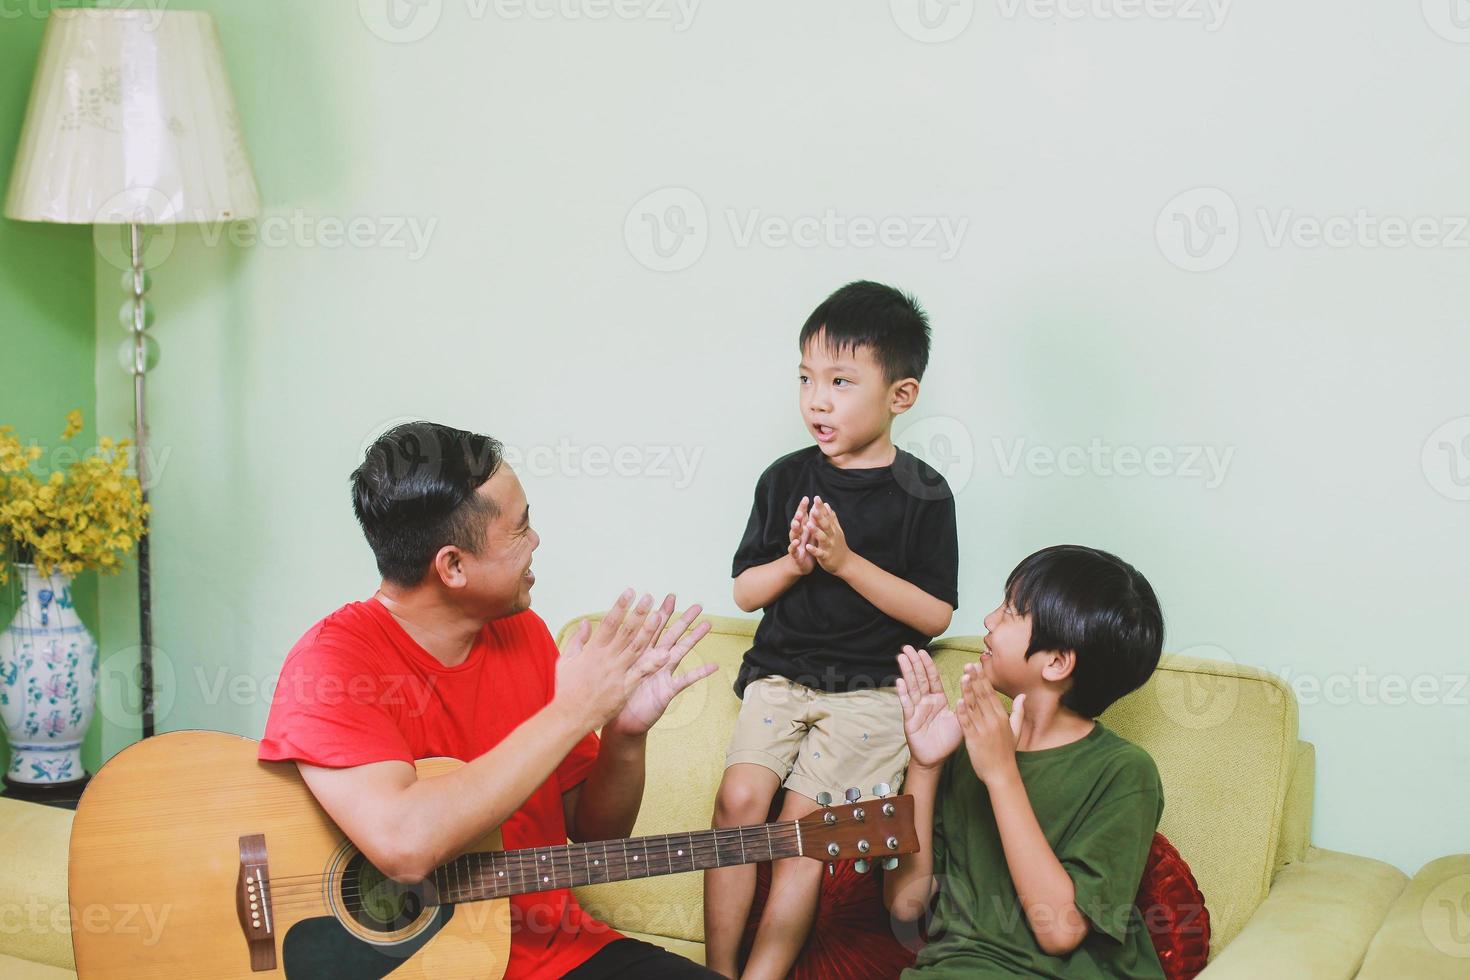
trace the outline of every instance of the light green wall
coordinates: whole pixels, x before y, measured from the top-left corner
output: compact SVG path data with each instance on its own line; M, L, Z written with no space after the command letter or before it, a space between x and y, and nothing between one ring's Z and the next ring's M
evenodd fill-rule
M503 19L492 5L444 0L439 27L415 43L386 43L365 27L359 4L201 3L216 14L275 240L241 248L189 229L154 275L162 365L152 377L156 445L170 453L155 498L158 645L174 672L161 725L261 732L270 684L289 645L323 613L375 589L372 561L351 519L345 483L365 441L393 418L424 415L489 432L555 466L521 470L542 536L535 603L551 624L605 604L625 585L671 590L731 614L728 567L760 468L804 441L793 384L795 331L818 299L846 279L876 277L914 289L933 314L936 353L909 439L963 458L974 474L959 494L963 565L957 632L975 633L1015 561L1044 544L1076 540L1119 551L1152 578L1167 609L1170 649L1228 657L1317 684L1388 675L1440 684L1431 704L1395 704L1356 693L1303 697L1302 735L1318 744L1317 843L1381 857L1407 869L1465 845L1461 815L1470 810L1470 712L1461 689L1470 505L1436 493L1420 453L1437 425L1470 413L1464 250L1268 247L1254 214L1464 214L1466 52L1432 34L1413 5L1370 5L1343 19L1282 4L1237 9L1219 32L1186 23L1028 22L977 4L974 25L947 45L920 45L897 30L886 5L750 3L699 6L687 31L662 21ZM969 220L961 250L948 262L927 248L740 244L751 215L789 219L830 210L846 218L927 215ZM1246 224L1236 258L1208 274L1174 268L1155 243L1155 221L1173 195L1198 185L1229 188ZM1008 463L1014 449L1085 447L1104 445L1232 452L1219 487L1195 476L1062 475ZM689 269L660 273L643 267L625 242L625 220L639 198L663 187L691 188L708 211L708 248ZM699 454L694 477L576 475L568 446ZM98 404L110 429L127 421L126 381L114 368L116 273L98 271ZM328 244L320 222L361 220L384 235L404 216L433 228L427 251ZM129 583L104 587L109 638L132 617Z
M95 355L91 228L16 222L0 218L0 403L0 424L12 424L22 438L49 447L58 446L66 412L80 407L86 416L87 428L72 440L74 445L85 445L96 436L94 371ZM7 188L28 100L46 9L90 4L34 2L7 7L0 23L0 199ZM79 614L95 635L99 629L95 574L84 574L73 585ZM17 604L17 592L12 585L0 587L0 625L9 621ZM99 729L94 725L84 746L83 761L90 770L97 766ZM9 750L0 736L0 772L9 762Z

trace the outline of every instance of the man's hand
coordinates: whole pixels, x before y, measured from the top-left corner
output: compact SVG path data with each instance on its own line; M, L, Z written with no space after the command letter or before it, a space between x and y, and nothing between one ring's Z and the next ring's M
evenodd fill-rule
M904 718L904 728L913 764L925 768L937 767L958 748L962 740L962 731L955 714L950 708L937 670L927 652L906 645L898 657L901 675L896 684Z
M634 592L628 588L593 631L590 620L582 623L562 652L556 667L556 688L554 703L572 713L588 731L602 727L620 712L643 681L660 669L671 651L667 648L649 649L669 615L663 607L651 612L652 600L646 593L628 615Z
M816 562L810 551L812 532L808 522L809 514L809 497L803 496L797 508L790 527L789 536L788 553L793 559L800 574L807 575L816 567Z
M643 679L621 710L605 727L604 733L635 737L645 735L659 719L675 697L686 688L712 674L718 669L716 664L706 664L676 676L675 672L683 658L712 628L708 622L701 624L692 631L688 629L703 609L697 604L688 608L642 656L655 660L660 666ZM671 593L660 607L661 621L667 621L674 611L676 599Z
M983 655L979 664L966 664L961 680L962 694L955 711L973 769L980 780L988 784L993 780L1017 774L1016 749L1024 716L1024 693L1016 698L1008 715L988 676L987 661Z
M835 511L817 495L814 500L807 526L813 540L807 548L824 570L834 575L840 575L847 561L852 555Z

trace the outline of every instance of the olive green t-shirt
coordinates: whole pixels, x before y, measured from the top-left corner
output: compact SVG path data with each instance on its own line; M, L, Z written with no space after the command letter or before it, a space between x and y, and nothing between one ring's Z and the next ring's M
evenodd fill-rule
M977 779L963 746L945 764L937 791L933 851L937 890L928 941L904 979L984 976L1158 978L1164 976L1152 943L1133 904L1163 806L1162 787L1155 764L1146 751L1098 724L1081 740L1055 748L1016 753L1019 771L1043 834L1075 884L1076 904L1094 926L1079 947L1065 956L1051 956L1041 949L1017 899L986 787Z

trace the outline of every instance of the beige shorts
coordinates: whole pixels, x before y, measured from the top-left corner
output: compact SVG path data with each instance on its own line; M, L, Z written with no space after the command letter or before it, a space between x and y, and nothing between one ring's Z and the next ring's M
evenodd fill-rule
M752 681L745 689L742 705L726 760L726 767L739 763L753 763L772 770L787 788L814 800L821 791L830 792L834 802L842 800L848 787L858 787L863 797L871 797L876 783L887 783L894 793L900 789L909 759L899 699L894 687L828 694L774 675Z

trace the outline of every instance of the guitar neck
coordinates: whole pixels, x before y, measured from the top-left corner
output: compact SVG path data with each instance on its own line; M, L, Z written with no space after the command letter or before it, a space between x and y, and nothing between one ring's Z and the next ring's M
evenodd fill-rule
M439 904L468 902L591 884L657 876L792 857L803 854L797 821L789 821L720 829L495 852L471 852L438 868L431 875Z

